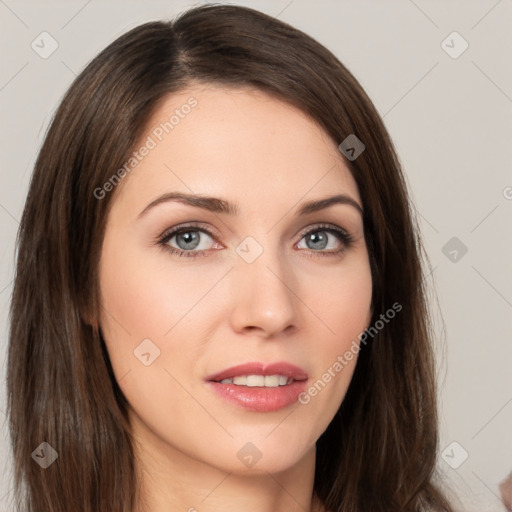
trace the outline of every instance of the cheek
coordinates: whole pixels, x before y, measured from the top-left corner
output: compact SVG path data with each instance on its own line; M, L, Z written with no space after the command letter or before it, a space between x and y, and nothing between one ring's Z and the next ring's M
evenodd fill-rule
M359 337L368 326L371 319L372 285L371 271L366 256L347 260L346 265L341 265L337 272L332 272L329 279L321 279L322 287L308 297L320 321L314 345L310 346L310 358L316 360L315 373L308 388L300 401L312 415L322 418L324 427L328 424L341 404L350 383L357 361L360 344Z
M203 279L198 279L198 274L192 266L169 264L168 260L160 255L150 258L143 251L124 253L118 250L115 241L105 241L100 268L100 284L102 299L102 327L106 330L120 331L123 338L129 337L133 342L147 338L163 339L178 323L187 323L188 313L208 291L217 278L211 272Z
M102 300L101 328L112 366L120 387L134 407L149 408L158 414L158 404L169 402L169 393L181 398L179 403L186 407L190 398L177 383L189 380L199 356L204 350L204 339L208 338L210 326L216 322L224 311L215 304L221 303L222 299L216 301L213 288L221 279L227 269L215 268L198 272L197 267L186 262L172 263L165 254L155 253L150 258L145 250L120 251L122 236L105 238L100 267L100 285ZM143 364L150 361L148 367Z
M323 279L321 289L317 289L313 303L331 336L326 337L326 346L331 347L343 348L344 344L365 330L371 318L372 286L371 272L367 256L358 255L347 260L345 265L340 265L339 269Z
M190 408L196 415L201 413L191 397L182 386L190 377L190 370L194 368L195 359L202 346L203 332L209 322L202 299L219 279L212 271L199 280L197 269L185 265L169 264L168 258L158 255L150 259L143 250L119 251L121 236L105 238L100 267L100 285L102 301L101 329L118 384L134 410L139 411L146 421L152 422L156 417L161 424L175 424L176 414L182 414Z

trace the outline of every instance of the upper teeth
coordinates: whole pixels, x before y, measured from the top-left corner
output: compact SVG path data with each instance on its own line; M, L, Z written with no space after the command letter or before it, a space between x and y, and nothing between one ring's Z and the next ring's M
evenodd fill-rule
M235 376L237 377L223 379L221 382L223 384L230 384L241 385L251 387L275 387L287 385L287 384L292 382L294 378L289 378L285 376L279 375L271 375L267 376L259 375L249 375L245 376Z

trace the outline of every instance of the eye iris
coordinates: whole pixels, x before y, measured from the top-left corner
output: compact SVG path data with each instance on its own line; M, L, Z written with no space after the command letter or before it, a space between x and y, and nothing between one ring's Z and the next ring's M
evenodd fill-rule
M327 234L324 232L313 232L315 233L311 233L308 237L309 241L311 241L313 245L313 248L309 243L308 246L309 248L316 249L323 249L326 247L328 239Z
M180 233L176 235L176 241L179 247L184 250L195 249L199 243L199 233L192 231L188 231L186 232ZM180 244L180 240L184 240L184 245Z

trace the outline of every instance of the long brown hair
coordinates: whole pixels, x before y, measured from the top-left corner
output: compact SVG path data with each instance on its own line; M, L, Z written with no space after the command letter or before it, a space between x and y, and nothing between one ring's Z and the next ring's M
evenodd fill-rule
M356 160L345 159L358 185L364 208L364 225L372 269L374 322L396 302L404 309L362 348L353 378L339 411L318 441L314 490L327 509L334 512L452 510L433 481L437 448L436 395L430 325L421 270L421 245L400 165L389 136L373 104L355 78L331 52L299 30L255 10L239 6L207 5L189 10L172 22L150 22L132 29L104 49L75 80L57 110L37 159L19 231L16 275L12 302L7 375L9 425L15 464L15 495L20 510L34 512L132 512L137 499L138 479L127 412L128 404L114 376L99 328L87 319L99 318L98 266L106 219L114 192L99 199L94 192L121 168L146 128L149 117L167 96L194 83L213 83L227 87L255 87L300 109L316 121L338 145L353 133L365 144L365 150ZM58 453L58 460L43 470L30 455L45 441Z

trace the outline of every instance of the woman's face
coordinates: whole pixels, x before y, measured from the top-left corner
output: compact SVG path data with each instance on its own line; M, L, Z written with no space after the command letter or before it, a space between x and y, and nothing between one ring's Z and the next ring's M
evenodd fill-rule
M357 186L333 141L302 112L259 91L196 86L168 97L155 114L135 150L137 154L126 167L116 191L104 190L115 195L106 230L100 264L101 312L100 325L118 383L130 405L130 418L137 438L160 453L183 456L231 472L286 470L310 453L340 406L352 376L357 357L358 335L367 327L371 317L371 277ZM218 199L194 199L195 205L169 197L177 193ZM318 209L304 205L340 195L340 200ZM348 351L356 355L350 360L343 355Z

